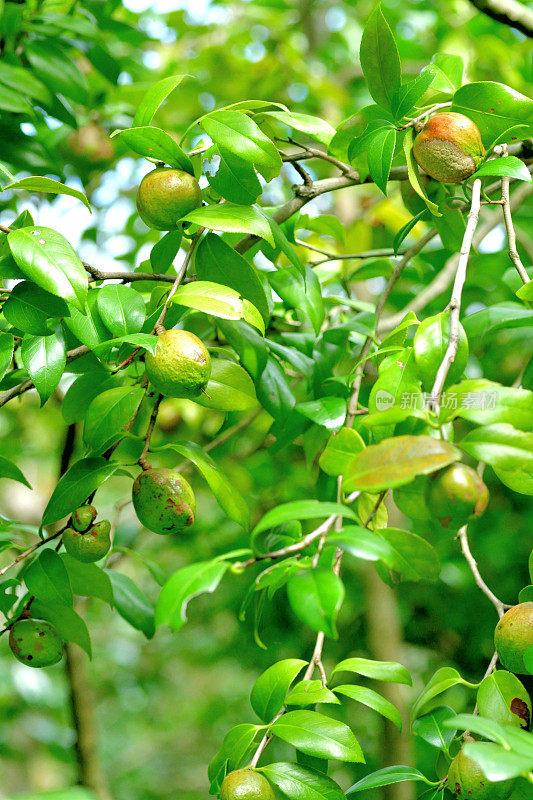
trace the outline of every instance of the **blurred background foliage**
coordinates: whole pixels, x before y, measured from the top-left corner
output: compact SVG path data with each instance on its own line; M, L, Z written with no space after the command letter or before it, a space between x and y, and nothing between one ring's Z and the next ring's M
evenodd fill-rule
M253 97L281 102L298 111L321 115L336 126L369 101L357 57L361 32L375 1L335 2L328 0L158 0L82 0L78 3L34 0L22 5L6 2L2 25L3 63L26 65L25 42L56 35L67 60L79 69L82 79L80 94L30 112L5 110L0 121L1 158L13 172L51 175L85 188L96 210L92 217L68 196L47 202L31 196L25 204L40 222L61 229L86 260L104 269L139 268L156 238L134 214L134 191L149 165L126 152L100 135L129 124L136 104L151 81L179 72L191 75L158 113L158 125L180 137L194 118L213 108ZM283 591L264 610L257 633L251 621L237 619L249 577L229 575L216 593L191 603L188 623L177 636L161 629L150 643L102 604L92 600L85 613L93 637L94 655L89 672L96 707L102 757L115 800L196 800L207 795L206 766L230 726L254 719L248 700L250 686L261 671L283 657L309 657L315 637L289 611ZM402 584L391 592L361 562L345 561L347 599L339 619L339 642L327 644L326 665L353 654L382 658L384 638L414 676L414 689L399 690L408 703L437 666L456 665L468 680L480 680L493 651L494 610L475 586L456 542L433 525L403 519L401 524L428 537L442 556L440 584ZM0 647L0 798L64 787L76 781L74 738L64 666L36 672L13 661L4 638ZM384 0L383 8L396 37L407 74L416 75L435 52L457 53L466 60L468 81L499 80L528 95L533 76L533 52L530 40L478 13L467 0ZM65 431L59 402L50 401L42 411L32 394L0 410L0 445L4 454L17 461L36 489L32 492L13 482L1 486L1 513L36 525L57 479ZM249 502L255 518L280 502L324 494L299 442L276 454L264 447L268 422L260 416L241 434L217 449L215 458ZM533 519L532 500L508 491L486 470L486 479L493 493L487 514L472 526L471 544L487 583L510 604L526 583ZM140 531L129 505L121 511L116 544L135 548L168 574L178 567L248 543L235 524L227 520L201 481L193 479L200 512L190 536L170 540ZM316 199L307 213L335 213L346 227L345 252L387 247L409 215L397 190L386 199L374 186L365 186ZM475 342L469 370L511 385L533 352L533 332L523 328ZM500 281L508 265L501 229L494 231L474 258L465 297L467 311L514 298L512 280ZM183 440L207 443L229 419L188 402L167 400L163 405L153 443ZM377 714L356 704L347 706L347 720L361 742L368 764L339 766L332 775L345 786L387 762L388 734ZM418 257L405 273L389 306L403 307L450 255L440 247ZM342 278L360 301L373 301L383 285L381 277L354 281L352 275L360 262L346 261L324 266L319 273L327 291L335 294ZM129 480L115 477L97 494L100 517L112 517L117 504L130 494ZM128 555L117 566L155 598L159 588L144 563ZM434 775L436 751L405 736L403 753L428 774ZM262 200L270 206L282 203L298 176L290 165L266 189ZM533 261L531 201L516 214L519 244L527 264ZM458 711L472 709L473 694L460 686L450 692L448 702ZM0 196L0 222L8 224L17 203L8 190ZM331 251L339 244L318 234L308 241ZM312 163L312 177L329 174L326 162ZM92 151L78 138L89 129L97 142ZM426 310L428 314L442 310L442 297ZM371 800L385 797L379 790L365 794ZM283 759L282 745L268 754Z

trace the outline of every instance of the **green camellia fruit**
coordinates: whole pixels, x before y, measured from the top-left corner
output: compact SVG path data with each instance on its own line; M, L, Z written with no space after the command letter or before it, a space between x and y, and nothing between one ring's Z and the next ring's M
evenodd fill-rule
M431 117L415 138L413 146L414 157L422 169L433 178L444 183L455 184L463 182L475 172L484 154L484 149L479 131L475 123L467 117L457 112L442 112Z
M163 167L155 169L143 177L137 195L137 207L140 217L148 227L158 230L173 230L177 225L178 221L190 212L200 206L202 202L201 190L195 177L187 172L178 169Z
M83 170L92 170L105 166L111 162L115 154L115 145L104 129L98 123L92 122L72 132L60 145L60 150L67 161L77 168Z
M220 800L275 800L275 796L272 787L268 781L262 774L250 769L242 769L229 773L225 778L221 787Z
M449 341L450 325L450 312L448 311L427 318L419 325L413 341L413 348L417 369L425 387L429 392L432 388L438 369L445 356ZM464 328L460 324L459 329L459 343L457 353L448 373L446 383L449 384L454 383L461 378L468 360L469 352L468 342Z
M156 533L164 535L181 532L193 523L196 510L196 503L192 488L183 476L171 469L161 468L142 471L133 483L132 498L135 511L140 522L148 529Z
M438 519L443 527L457 529L472 519L481 516L487 507L489 496L488 489L475 470L466 465L458 463L444 468L430 476L426 488L426 504L432 516Z
M505 668L514 673L525 675L528 671L524 662L524 656L527 650L533 646L533 602L525 602L515 606L507 611L498 623L495 632L495 646L501 662Z
M512 725L529 732L532 710L532 706L530 696L521 682L514 674L504 670L497 670L482 681L477 693L477 704L480 715L489 719L501 725Z
M14 624L10 631L9 644L14 655L20 662L29 666L38 668L50 666L60 661L63 653L63 643L55 628L48 621L29 619L21 619Z
M74 530L80 532L86 531L93 523L97 516L97 512L94 506L90 505L85 505L78 508L72 513L71 520L71 525Z
M513 792L515 781L509 780L498 782L490 782L486 777L478 764L464 754L462 749L452 762L449 769L447 783L447 788L457 800L507 800ZM487 747L492 746L487 743Z
M209 353L202 341L192 333L183 330L171 329L159 335L155 355L146 352L145 364L148 377L155 390L169 397L182 398L193 398L205 390L211 373L211 361Z
M80 561L86 563L96 562L105 556L109 551L111 545L110 536L110 522L106 520L97 523L84 532L79 532L72 528L67 528L63 533L63 543L68 554Z

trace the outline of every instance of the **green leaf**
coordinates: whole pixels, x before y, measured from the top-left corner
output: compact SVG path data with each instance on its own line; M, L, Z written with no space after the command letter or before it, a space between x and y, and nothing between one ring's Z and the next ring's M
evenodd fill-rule
M269 728L274 735L291 744L304 753L326 759L334 759L349 762L364 763L364 757L358 742L350 729L343 723L312 711L299 710L286 713Z
M488 176L503 176L529 182L532 180L531 175L526 165L518 158L514 156L505 156L500 158L489 160L482 164L468 180Z
M45 526L61 520L76 508L83 504L92 493L119 468L118 464L109 462L102 458L88 457L75 462L59 480L45 509L41 525Z
M22 93L37 100L46 105L51 102L51 97L50 93L43 83L34 76L31 70L5 63L0 63L0 82L13 89L18 93Z
M63 50L58 40L46 39L32 39L25 48L25 55L28 59L37 78L41 80L50 90L54 94L61 94L77 103L83 104L87 103L88 89L85 77L78 67L75 60Z
M194 176L194 170L191 160L176 141L166 132L157 127L145 126L116 131L112 134L112 138L118 136L136 153L150 160L167 164L171 167L182 170Z
M228 151L252 163L268 182L279 174L282 164L281 158L273 142L267 137L250 117L242 112L231 110L223 110L210 113L202 119L201 125L214 142Z
M153 246L150 252L150 262L152 269L156 272L166 272L171 266L179 251L183 236L182 230L171 230L164 234L160 240Z
M3 187L2 191L9 189L21 189L30 192L42 192L50 194L59 194L72 196L78 199L91 211L91 207L89 201L84 193L80 191L50 178L37 176L30 176L13 182Z
M196 403L205 407L226 411L243 411L257 407L258 403L253 382L248 374L243 368L231 361L223 359L212 359L212 366L211 375L206 388L206 393L194 399Z
M68 573L60 556L53 549L47 548L41 551L37 559L27 569L24 576L25 583L28 591L44 603L72 606L73 600L73 595Z
M134 628L143 632L147 639L151 639L155 631L153 606L144 593L128 576L113 570L107 570L113 589L114 605L119 614Z
M84 310L88 288L88 277L81 261L67 240L59 233L49 228L32 226L11 231L7 238L13 257L23 274L43 289L65 300L80 310Z
M519 288L516 292L517 297L523 300L528 301L533 301L533 280L530 280L529 282Z
M188 221L209 229L242 234L252 234L264 239L274 246L274 238L268 220L255 207L234 205L227 203L222 205L211 205L196 209L185 216L182 221Z
M445 357L450 337L450 312L446 311L429 317L422 321L417 330L413 342L413 348L417 369L427 390L431 392L438 369ZM461 378L467 363L469 354L468 340L461 324L459 322L459 343L457 353L448 373L447 382L452 383Z
M110 605L113 605L113 590L109 576L105 571L95 564L91 563L84 563L66 553L61 553L60 557L64 564L67 571L72 591L75 595L99 598Z
M133 124L134 127L149 125L156 111L174 89L176 89L187 75L174 75L163 79L152 85L139 104L134 117Z
M323 774L297 764L278 762L269 765L258 770L290 800L343 800L344 794L339 786L330 778Z
M433 676L413 706L412 713L413 719L419 716L430 701L450 688L457 685L462 685L473 688L477 688L477 684L473 684L466 681L460 675L457 670L449 667L445 667L438 670Z
M86 623L82 618L74 609L69 606L45 603L39 600L32 602L32 613L38 618L46 619L53 624L61 638L76 644L87 653L90 659L92 656L92 650L90 636Z
M413 110L418 102L423 96L433 82L436 76L436 71L430 65L422 71L420 75L409 81L398 88L392 102L392 111L396 120L399 121Z
M402 719L400 714L393 704L376 692L365 687L349 685L342 685L335 687L334 691L340 693L369 707L388 719L401 730L402 728Z
M48 336L33 336L29 334L25 334L21 347L21 359L40 397L41 407L47 401L59 383L66 365L66 351L65 344L60 328L55 334Z
M2 309L5 317L11 325L26 333L37 335L46 335L51 333L48 323L49 318L69 317L70 311L64 300L45 291L35 284L28 281L22 281L13 287L9 296Z
M412 728L413 733L421 738L432 746L445 751L451 744L454 739L456 731L453 727L443 727L443 723L452 720L456 715L452 709L445 706L441 706L434 709L430 712L413 721Z
M142 328L146 315L145 303L141 295L131 287L120 284L107 284L98 290L97 305L98 311L104 323L114 336L120 337L125 335L138 333Z
M253 205L262 192L262 187L252 164L227 150L223 146L218 146L219 162L217 172L209 177L210 186L225 199L238 205Z
M155 621L157 626L165 624L175 631L179 630L187 621L186 612L189 601L199 595L207 592L211 593L215 591L229 566L228 562L220 561L207 561L190 565L175 572L163 587L156 605Z
M515 778L521 775L527 775L533 768L533 755L527 756L513 752L509 752L506 748L491 743L481 742L472 743L468 742L464 748L464 754L475 761L479 765L490 782L498 782Z
M225 285L234 290L242 297L248 300L258 309L265 321L269 315L268 301L261 281L254 266L238 253L216 234L208 233L200 242L196 251L195 264L199 281Z
M351 428L344 427L331 436L319 460L320 468L329 475L343 475L353 458L364 449L365 444L360 434Z
M383 528L376 532L387 541L391 548L393 556L393 562L391 568L399 573L404 580L411 581L429 580L434 582L438 579L440 571L440 564L438 556L434 548L423 538L407 531L395 528Z
M509 725L501 725L494 721L477 715L469 714L459 714L453 721L444 723L444 727L451 727L455 726L457 730L469 730L474 734L478 734L483 737L499 744L509 750L513 750L518 753L533 759L533 746L530 733Z
M463 82L464 63L461 56L442 53L435 53L431 59L431 64L424 69L430 70L435 74L435 78L432 87L436 91L449 93L459 89Z
M259 312L251 302L241 298L239 292L227 286L207 281L198 280L179 287L172 297L172 302L215 316L233 320L243 319L258 329L264 335L265 330L263 318Z
M369 492L377 492L409 483L418 475L431 473L460 459L460 453L455 447L444 441L428 436L414 436L404 435L383 440L380 444L367 447L352 461L344 478L343 485L346 491L357 489Z
M115 377L108 377L107 373L97 373L98 377L95 381L95 372L90 372L79 376L70 386L63 399L62 408L62 412L63 418L67 424L79 421L85 418L88 409L93 399L103 392L116 386L117 380Z
M303 622L316 631L323 631L328 636L334 639L338 638L336 623L337 616L345 596L344 586L340 578L330 570L315 568L298 574L290 578L287 587L289 602L294 612Z
M412 685L412 681L408 670L402 665L395 662L385 662L359 658L349 658L337 664L332 673L333 675L339 672L351 672L375 679L384 682L391 682Z
M303 707L322 703L339 704L340 702L333 692L324 686L321 680L303 680L296 684L287 696L286 701L286 705L298 706Z
M192 462L204 477L220 505L229 517L244 527L248 527L249 519L249 509L247 503L223 473L212 458L198 445L194 443L184 443L180 442L157 449L172 448Z
M275 271L268 274L268 279L270 284L287 305L301 312L307 316L313 326L316 335L319 334L324 318L324 309L320 285L315 273L311 268L306 267L303 276L298 268L293 266Z
M530 726L532 708L530 698L523 684L515 675L505 670L497 670L490 675L486 676L479 687L477 694L477 707L481 716L497 720L502 724L510 724L528 731Z
M98 451L105 445L111 442L119 432L123 431L125 427L131 420L144 396L144 390L140 387L127 386L109 389L101 393L91 402L86 415L83 435L85 443L94 451Z
M266 723L271 722L285 703L285 699L290 686L298 674L308 663L299 659L285 659L271 666L257 679L252 688L250 698L251 705L258 717Z
M18 466L10 460L0 455L0 479L4 478L14 480L26 486L30 489L32 489L32 487Z
M327 122L317 117L300 113L280 111L276 111L262 112L261 119L273 119L286 125L297 131L305 134L309 137L321 143L327 147L335 134L335 129Z
M433 784L418 770L414 768L406 766L392 766L377 771L363 778L347 790L347 795L365 790L391 785L407 781L422 781L429 785Z
M102 342L108 338L109 332L107 328L104 324L98 312L97 302L100 289L91 289L88 293L86 307L83 313L74 307L70 307L70 315L64 319L64 324L80 342L93 350Z
M290 521L295 520L324 518L334 514L352 519L357 519L353 510L347 506L341 504L328 502L321 502L314 500L303 500L282 504L266 513L254 528L253 535Z
M4 377L12 362L14 347L14 339L12 334L0 332L0 380Z
M0 109L16 114L28 114L33 116L33 109L27 98L26 98L19 93L3 85L0 85Z
M295 407L296 411L313 422L329 430L337 431L343 426L346 416L346 402L343 398L337 397L324 397L309 402L297 404Z
M387 184L394 154L396 142L397 133L394 129L386 128L375 132L367 155L368 167L371 175L376 184L386 196L387 193Z
M502 84L490 81L469 83L458 89L454 96L452 110L466 115L476 124L480 131L483 141L486 145L490 144L513 126L523 123L528 124L530 130L528 136L533 134L533 100ZM502 141L511 141L513 134L509 134Z
M212 782L216 781L217 775L222 767L227 765L228 772L239 768L244 765L244 760L251 754L250 752L257 733L261 730L261 726L249 724L240 724L232 728L225 736L221 748L208 765L208 777ZM217 781L217 785L211 787L210 793L219 794L221 781Z
M441 409L441 416L443 421L447 421L456 417L460 417L480 425L491 425L495 423L508 423L521 430L528 431L533 430L533 392L513 387L505 387L495 382L483 379L471 379L452 386L446 391L446 400Z
M463 450L477 460L487 463L495 468L505 471L519 471L529 475L533 480L533 433L529 433L515 429L512 425L504 423L475 428L461 440L460 446Z
M365 80L371 95L377 104L387 109L391 109L395 94L401 83L401 70L399 54L393 34L378 4L368 20L363 33L360 49L360 60Z
M327 543L340 548L354 557L370 561L383 561L391 570L395 561L395 557L391 545L380 536L366 528L355 526L343 526L342 531L333 533L328 536Z
M413 148L414 134L412 128L408 128L405 133L403 140L403 148L406 161L409 182L414 190L424 201L427 207L432 214L436 216L441 215L437 204L429 200L426 192L420 180L420 175L418 165L413 154Z

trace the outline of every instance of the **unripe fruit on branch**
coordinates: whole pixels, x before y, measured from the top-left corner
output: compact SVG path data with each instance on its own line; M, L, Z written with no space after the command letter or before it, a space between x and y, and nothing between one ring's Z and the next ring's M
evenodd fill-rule
M416 160L422 169L433 178L444 183L455 184L463 182L475 172L484 154L484 149L479 131L475 123L467 117L457 112L442 112L431 117L414 140L413 153Z
M143 177L137 195L137 207L140 217L148 227L158 230L171 230L175 228L179 220L187 214L201 205L202 197L200 188L194 176L182 170L164 167L155 169Z
M194 398L204 390L208 382L211 372L211 361L209 353L202 341L196 336L188 331L172 329L160 334L154 356L148 351L145 358L146 372L151 383L156 391L169 397L182 398Z
M262 774L250 769L242 769L229 773L225 778L221 787L220 800L275 800L275 796L272 787L268 781Z
M192 488L183 476L170 469L162 468L142 471L134 482L132 490L132 499L135 511L140 522L148 529L156 533L164 535L181 532L193 523L196 510L196 503Z
M511 672L519 674L527 674L528 671L524 662L524 656L527 650L533 646L533 602L525 602L515 606L507 611L498 623L495 632L495 646L501 663Z
M438 519L443 527L456 529L467 523L471 519L481 516L487 507L489 496L488 489L475 470L464 464L459 463L448 466L429 477L426 489L426 504L432 516Z
M72 513L71 520L71 527L80 532L86 531L93 523L97 516L97 512L94 506L90 505L85 505L78 508Z
M73 132L61 142L60 147L61 152L69 163L81 170L92 170L105 166L111 162L115 154L115 147L113 142L101 126L93 122L79 128L78 130Z
M507 800L513 792L515 781L509 780L498 782L490 782L486 777L478 764L464 754L462 749L452 762L449 769L448 775L447 788L457 800ZM492 746L487 743L487 747Z
M106 520L97 523L84 532L79 532L72 528L67 528L63 533L63 543L68 554L80 561L86 563L92 563L101 559L108 553L111 545L110 536L110 522Z
M63 643L56 630L49 622L43 620L21 619L14 624L10 631L9 638L9 645L14 655L20 662L29 666L38 668L50 666L60 661L63 653Z

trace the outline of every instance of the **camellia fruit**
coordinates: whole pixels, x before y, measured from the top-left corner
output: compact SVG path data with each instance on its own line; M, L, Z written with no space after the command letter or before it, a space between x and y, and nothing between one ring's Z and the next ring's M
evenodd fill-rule
M86 563L91 563L99 560L105 556L109 551L111 545L110 536L110 522L106 520L93 525L87 530L83 532L79 532L73 528L67 528L63 533L63 543L68 554L80 561Z
M179 220L187 214L200 206L202 202L201 190L195 177L187 172L177 169L165 167L159 167L145 175L140 184L137 195L137 207L140 217L148 227L158 230L171 230L175 228Z
M132 493L132 499L135 511L140 522L148 529L156 533L164 535L182 532L187 527L193 524L196 510L196 503L192 488L183 476L173 470L165 468L145 470L139 474L133 484Z
M426 504L432 516L438 519L443 527L456 529L467 523L471 519L481 516L488 505L489 495L488 489L475 470L464 464L459 463L450 465L430 476L426 488Z
M60 661L63 653L63 643L55 628L47 620L21 619L15 623L10 630L9 639L9 645L15 657L22 663L32 667L40 668L50 666Z
M275 800L275 796L272 787L266 778L256 771L249 769L242 769L229 773L225 778L221 787L220 800Z
M509 780L498 782L490 782L476 762L466 756L461 750L451 763L448 774L447 787L456 800L507 800L513 791L515 780ZM487 747L492 746L487 743Z
M115 154L115 147L113 141L96 121L80 127L77 131L72 132L60 145L60 150L64 156L72 165L81 170L92 170L106 166L111 162Z
M533 646L533 601L519 604L508 610L497 624L495 632L495 646L500 660L504 667L514 673L525 675L528 671L524 662L524 656L527 650Z
M86 531L93 523L97 516L97 512L94 506L90 505L85 505L78 508L72 513L71 520L71 525L74 530L80 532Z
M156 391L169 397L182 398L194 398L204 391L211 373L211 361L209 353L202 341L192 333L183 330L171 329L160 334L154 356L147 351L145 360L146 372L151 383Z
M413 154L420 167L429 175L440 182L452 184L462 183L474 173L479 165L484 154L484 149L479 130L474 122L462 114L455 112L443 112L432 116L415 138L413 146Z

